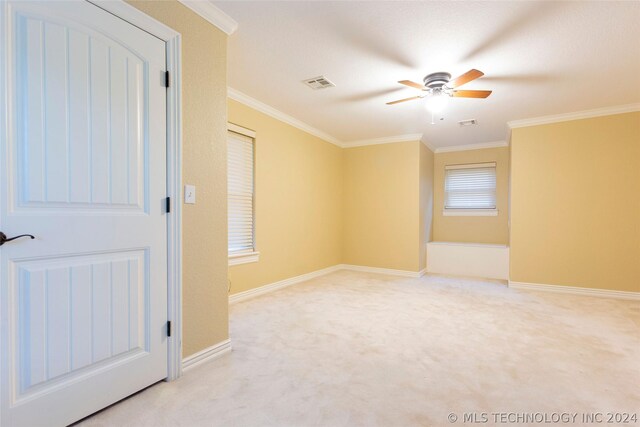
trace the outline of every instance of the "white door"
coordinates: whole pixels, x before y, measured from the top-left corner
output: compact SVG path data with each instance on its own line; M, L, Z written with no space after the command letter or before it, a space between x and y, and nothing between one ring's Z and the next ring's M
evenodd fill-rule
M0 245L0 385L2 426L66 425L167 377L167 220L163 202L166 195L166 90L163 77L166 66L164 42L88 2L4 2L0 2L0 67L2 106L0 112L0 230L10 237L28 232L36 239L22 238Z

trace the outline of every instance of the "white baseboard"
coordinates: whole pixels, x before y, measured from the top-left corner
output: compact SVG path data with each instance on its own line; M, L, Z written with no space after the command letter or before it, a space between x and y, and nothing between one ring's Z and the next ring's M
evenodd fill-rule
M347 270L374 273L392 275L406 277L422 277L426 272L426 268L418 272L371 267L354 265L340 264L319 270L308 273L255 288L235 294L229 296L229 304L237 303L261 295L299 283L313 279L336 271Z
M185 371L196 366L231 352L232 349L230 340L228 339L219 343L204 349L183 359L182 366L183 371Z
M232 304L242 301L280 289L302 282L334 272L341 269L340 265L336 265L330 267L293 277L245 291L235 294L229 296L229 303Z
M640 300L640 292L633 292L613 290L598 289L566 286L530 283L509 281L509 287L514 289L529 290L556 293L578 295L630 300Z
M405 277L415 277L415 278L423 276L426 272L426 269L416 272L412 271L391 269L374 267L354 265L344 264L339 265L340 269L354 271L373 273L391 275Z

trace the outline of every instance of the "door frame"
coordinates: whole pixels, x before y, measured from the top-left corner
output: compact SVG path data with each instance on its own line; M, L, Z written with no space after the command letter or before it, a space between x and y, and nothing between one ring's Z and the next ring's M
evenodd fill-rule
M166 43L166 66L170 76L170 83L167 89L166 134L167 153L167 197L171 197L171 210L167 217L167 317L172 326L171 336L167 341L168 360L166 381L173 381L182 375L182 233L181 229L182 145L182 129L181 118L182 114L181 93L181 34L162 23L154 19L122 0L85 0L100 8L159 38ZM10 125L12 112L7 107L13 89L9 87L7 78L10 67L12 67L13 43L9 26L9 3L0 0L0 25L3 29L0 39L0 125L6 130L0 133L0 140L4 139L8 145L14 131ZM0 420L7 409L8 396L0 396ZM0 350L7 351L8 342L0 342ZM1 377L4 368L0 370L0 384L9 379Z

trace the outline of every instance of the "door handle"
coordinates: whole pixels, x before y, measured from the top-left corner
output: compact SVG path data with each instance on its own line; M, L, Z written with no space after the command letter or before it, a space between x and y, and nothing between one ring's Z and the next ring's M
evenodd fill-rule
M0 233L0 245L1 247L4 243L12 241L19 238L26 237L30 237L31 239L35 239L35 236L28 234L24 234L20 235L10 238L7 237L5 233L1 232Z

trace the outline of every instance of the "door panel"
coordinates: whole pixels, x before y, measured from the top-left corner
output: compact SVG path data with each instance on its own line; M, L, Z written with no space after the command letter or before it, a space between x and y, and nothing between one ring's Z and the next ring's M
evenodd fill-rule
M81 205L94 208L116 205L133 209L143 209L146 141L141 138L143 124L148 118L141 115L146 112L144 94L144 61L132 52L114 42L109 42L80 30L34 17L18 16L16 28L18 43L27 49L20 56L16 72L16 108L17 122L25 125L18 127L14 150L18 155L17 187L15 194L18 198L16 205L21 208L51 207L73 209Z
M109 363L124 356L133 356L142 351L149 351L149 329L146 320L149 310L146 304L148 300L148 281L145 276L146 250L133 251L17 262L10 267L15 273L13 294L18 298L14 304L18 309L18 321L16 335L20 340L17 357L19 370L16 375L21 379L19 395L24 396L35 390L41 390L65 376L72 377L74 373L90 365Z
M10 2L1 2L4 67L0 81L7 81L1 92L7 105L1 117L7 128L0 131L1 174L0 195L0 229L8 235L34 233L36 240L16 240L0 247L0 312L1 316L0 389L1 401L0 424L10 426L64 425L76 421L167 376L167 224L162 202L166 194L166 92L161 79L166 66L164 42L88 2Z

